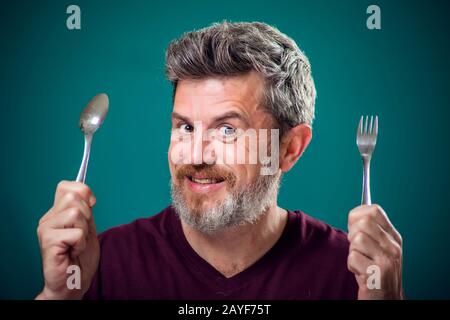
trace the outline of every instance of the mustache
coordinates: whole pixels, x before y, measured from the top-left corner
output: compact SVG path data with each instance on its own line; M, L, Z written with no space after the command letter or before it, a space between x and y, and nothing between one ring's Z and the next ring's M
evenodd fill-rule
M216 165L201 164L197 165L183 165L179 167L176 171L176 180L181 181L186 177L191 177L195 174L200 174L205 177L211 179L219 180L223 180L227 183L229 187L233 187L236 183L236 175L232 172L222 169Z

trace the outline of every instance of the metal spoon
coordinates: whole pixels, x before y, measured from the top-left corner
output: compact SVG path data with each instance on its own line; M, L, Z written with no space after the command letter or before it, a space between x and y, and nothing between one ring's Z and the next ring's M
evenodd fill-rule
M109 106L109 100L107 94L101 93L92 98L80 115L79 126L81 130L84 134L85 140L84 152L82 161L76 180L78 182L85 182L86 175L90 152L92 138L97 129L101 126L107 114Z

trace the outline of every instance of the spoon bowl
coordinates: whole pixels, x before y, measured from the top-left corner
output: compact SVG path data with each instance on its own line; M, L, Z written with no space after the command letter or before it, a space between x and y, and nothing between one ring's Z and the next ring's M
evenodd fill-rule
M93 97L87 105L82 112L80 116L79 125L80 129L86 134L93 134L102 124L107 114L109 107L109 100L107 94L102 93Z

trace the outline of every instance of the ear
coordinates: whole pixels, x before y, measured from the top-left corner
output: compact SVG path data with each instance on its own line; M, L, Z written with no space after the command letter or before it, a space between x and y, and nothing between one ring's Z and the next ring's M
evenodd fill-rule
M288 131L282 139L280 149L280 168L282 172L286 172L290 170L301 156L304 151L310 143L312 136L312 131L310 126L306 124L300 124L293 128Z

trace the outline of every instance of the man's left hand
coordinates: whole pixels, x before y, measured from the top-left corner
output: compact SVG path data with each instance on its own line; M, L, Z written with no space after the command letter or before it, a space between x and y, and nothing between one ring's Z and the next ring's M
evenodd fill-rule
M350 271L354 273L359 286L358 299L403 299L402 280L402 240L401 236L391 223L383 209L378 205L361 205L350 211L348 219L348 237L350 244L348 260L348 267ZM378 280L373 277L379 276Z

